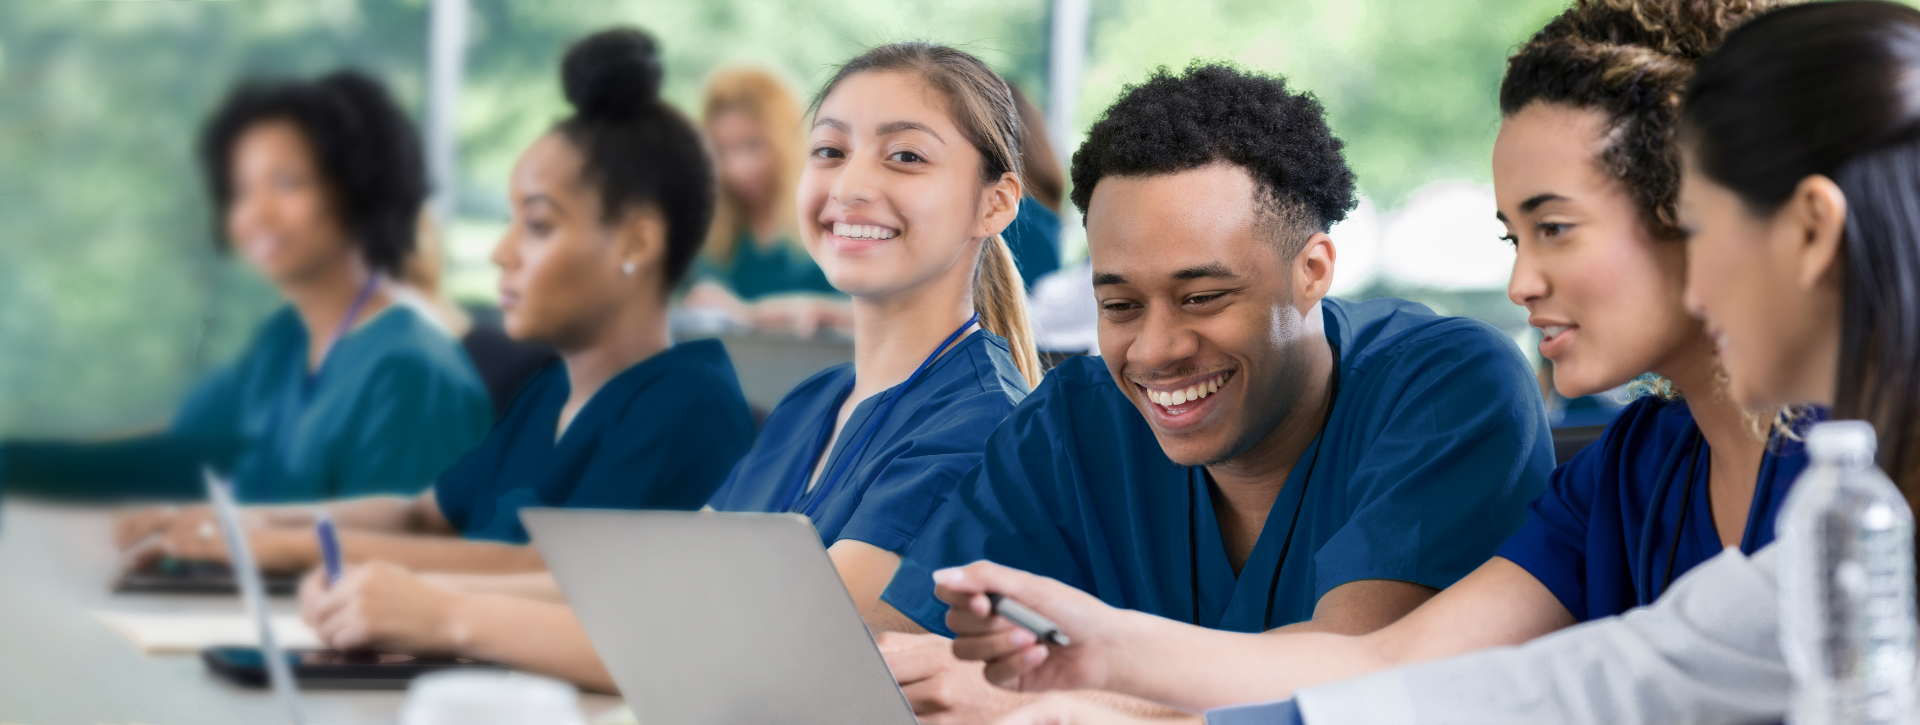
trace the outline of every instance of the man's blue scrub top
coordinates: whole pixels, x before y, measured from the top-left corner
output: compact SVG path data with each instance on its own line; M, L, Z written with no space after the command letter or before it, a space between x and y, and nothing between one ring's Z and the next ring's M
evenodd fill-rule
M1027 394L1029 388L1013 362L1004 339L982 329L970 334L936 360L876 429L863 449L851 455L847 447L887 398L901 394L899 385L860 401L832 445L826 472L841 466L843 456L854 455L846 473L829 489L824 483L800 496L792 510L815 509L811 516L825 546L845 538L858 541L899 553L915 540L928 518L956 483L979 463L989 434ZM811 472L823 426L832 426L836 402L855 375L851 363L827 369L798 385L769 415L754 446L709 503L720 511L779 512Z
M554 362L522 391L509 411L481 445L441 476L434 491L446 520L470 539L525 543L529 540L518 514L523 507L693 510L702 506L752 444L752 417L725 348L714 339L680 343L636 364L609 380L578 412L566 431L555 440L559 416L572 390L565 366Z
M1553 472L1547 491L1533 502L1528 522L1498 550L1498 555L1517 563L1545 585L1579 622L1616 615L1657 598L1670 581L1723 550L1708 495L1710 448L1701 436L1686 402L1645 396L1626 407L1598 440ZM1774 540L1774 519L1792 483L1808 462L1802 443L1774 434L1762 463L1740 547L1749 556ZM1677 542L1674 535L1684 507L1688 512ZM1690 505L1685 501L1689 478L1694 492ZM1825 413L1817 413L1799 422L1806 426ZM1673 559L1671 579L1667 575L1669 556Z
M1097 357L1072 358L1055 369L989 440L985 463L962 482L908 553L882 598L930 631L946 634L945 605L932 596L931 571L985 559L1057 579L1098 596L1108 604L1220 629L1254 632L1310 619L1317 599L1336 586L1363 579L1395 579L1443 589L1481 564L1524 521L1526 506L1543 488L1554 463L1545 411L1530 367L1509 337L1481 321L1436 315L1424 306L1391 298L1355 302L1329 298L1322 303L1326 335L1338 350L1339 389L1327 426L1301 458L1315 465L1294 467L1240 576L1230 568L1202 468L1177 466L1163 454L1152 431Z

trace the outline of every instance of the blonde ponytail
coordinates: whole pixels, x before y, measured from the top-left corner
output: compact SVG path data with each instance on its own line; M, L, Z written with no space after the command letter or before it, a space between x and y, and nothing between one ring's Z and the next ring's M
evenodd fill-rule
M1031 387L1039 385L1043 371L1030 325L1023 280L1008 245L1002 236L994 235L983 245L973 290L974 306L979 315L981 327L1004 338L1014 363Z

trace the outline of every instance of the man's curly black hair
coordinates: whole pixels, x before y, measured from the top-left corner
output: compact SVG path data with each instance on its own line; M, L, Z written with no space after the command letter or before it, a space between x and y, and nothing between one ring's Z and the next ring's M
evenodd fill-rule
M241 136L259 124L274 121L292 122L305 138L350 239L372 269L397 276L405 259L414 251L418 216L428 193L424 159L415 128L379 81L349 69L311 80L252 80L237 86L205 124L200 144L201 163L217 210L216 229L233 202L232 155ZM215 235L216 243L224 250L229 242L222 232Z
M1289 92L1284 78L1211 62L1195 62L1177 76L1163 66L1143 83L1130 86L1092 127L1086 140L1072 157L1073 203L1085 215L1097 182L1108 176L1150 176L1190 170L1224 161L1247 169L1265 193L1265 206L1287 233L1280 248L1289 259L1305 244L1304 230L1325 231L1356 206L1354 176L1341 153L1344 144L1330 132L1322 105L1310 94Z

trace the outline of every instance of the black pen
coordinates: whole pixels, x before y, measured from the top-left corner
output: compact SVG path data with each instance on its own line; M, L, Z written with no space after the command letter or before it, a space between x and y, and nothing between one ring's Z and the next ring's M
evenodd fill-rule
M1003 617L1035 635L1040 641L1063 647L1069 646L1071 639L1060 630L1057 624L1031 609L1000 594L988 593L993 613Z

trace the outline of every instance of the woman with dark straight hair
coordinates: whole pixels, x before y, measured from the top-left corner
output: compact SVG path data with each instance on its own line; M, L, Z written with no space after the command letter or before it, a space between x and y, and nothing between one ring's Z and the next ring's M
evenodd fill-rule
M1682 184L1678 221L1688 236L1687 306L1705 321L1728 377L1727 396L1749 409L1789 405L1832 406L1835 417L1866 419L1878 428L1881 464L1913 503L1920 494L1920 261L1920 82L1920 10L1877 0L1845 0L1776 10L1738 29L1697 67L1682 115ZM1215 714L1216 723L1300 723L1765 723L1785 717L1792 682L1779 645L1777 546L1752 554L1726 551L1683 577L1653 605L1523 645L1399 669L1298 692L1296 702ZM1115 723L1120 717L1025 717L1020 723Z

